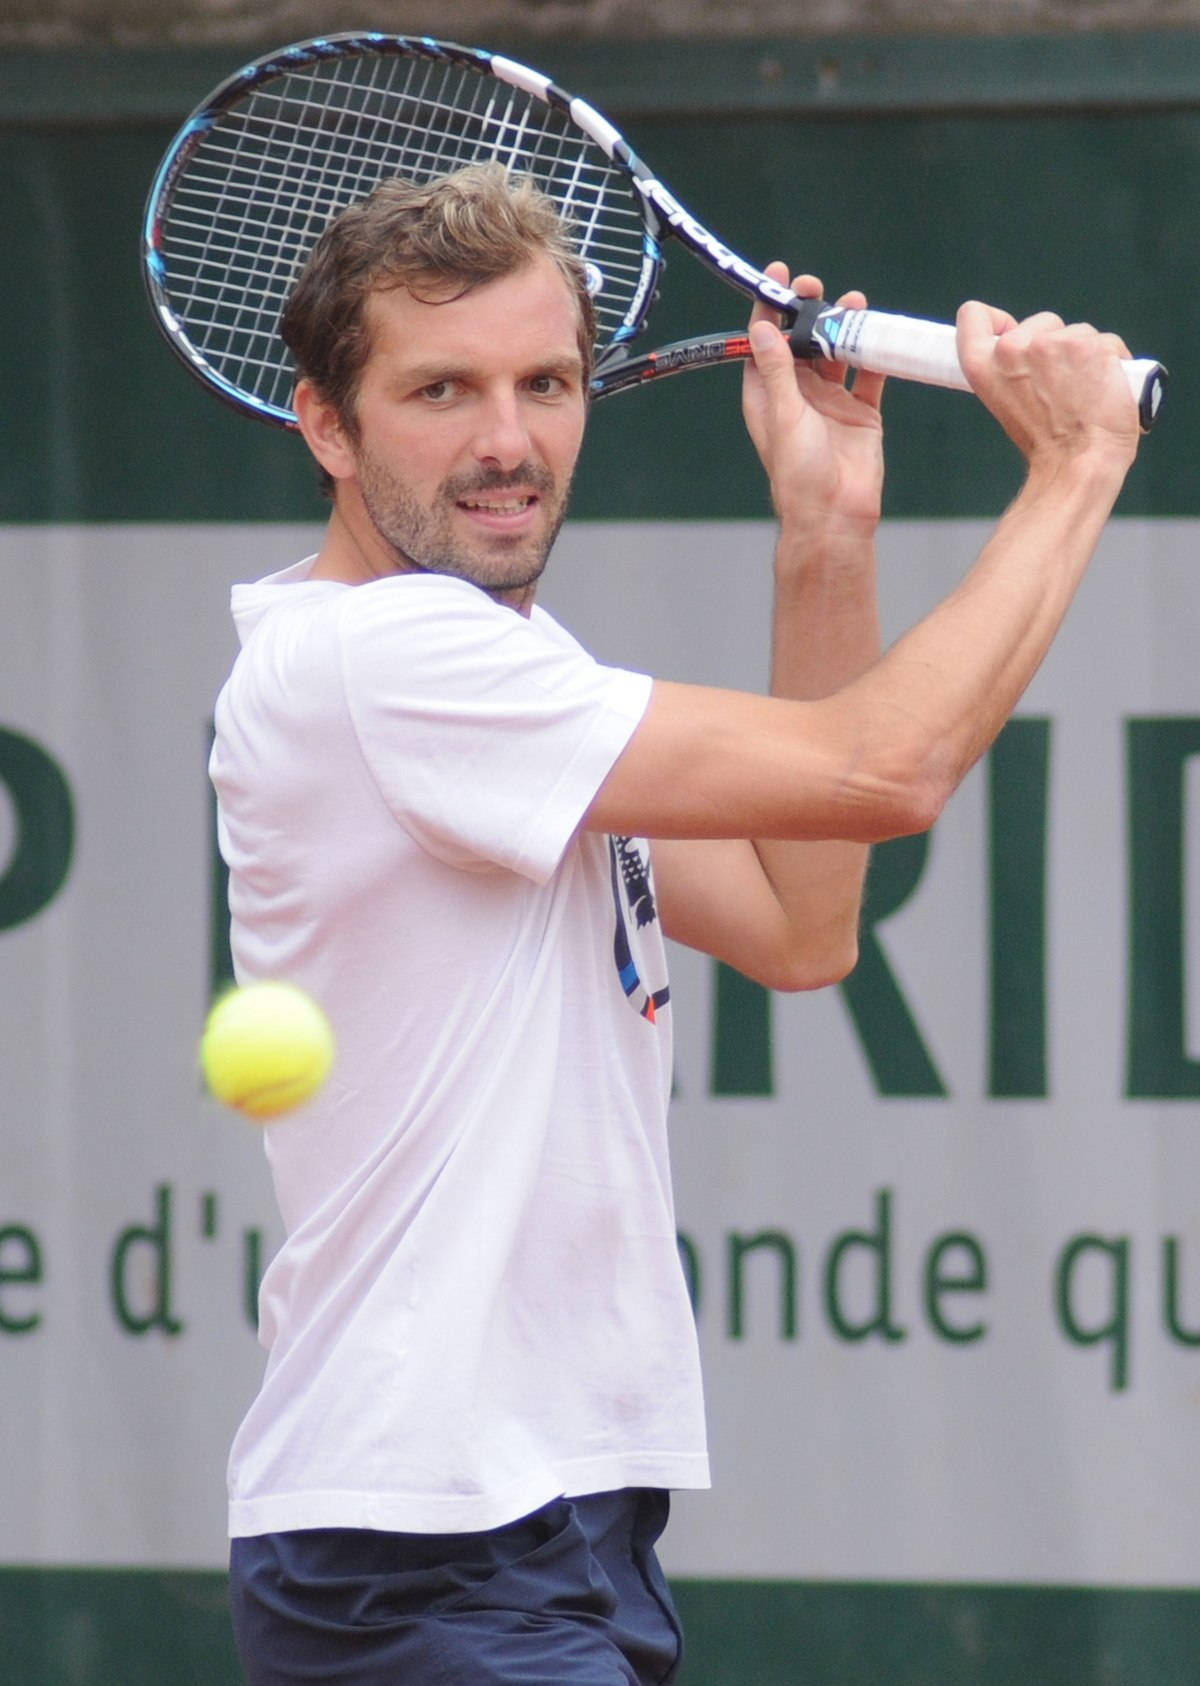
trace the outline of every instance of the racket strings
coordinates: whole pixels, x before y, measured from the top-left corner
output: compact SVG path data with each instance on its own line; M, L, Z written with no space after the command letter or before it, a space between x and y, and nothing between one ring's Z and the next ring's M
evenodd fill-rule
M294 372L278 332L283 306L311 247L332 217L391 175L422 181L470 163L498 160L506 169L531 175L558 206L595 281L598 337L602 346L621 334L643 277L644 223L639 202L624 173L556 106L495 77L451 64L399 55L359 54L284 72L221 113L199 140L179 175L162 225L168 299L200 354L229 383L280 409L288 404Z

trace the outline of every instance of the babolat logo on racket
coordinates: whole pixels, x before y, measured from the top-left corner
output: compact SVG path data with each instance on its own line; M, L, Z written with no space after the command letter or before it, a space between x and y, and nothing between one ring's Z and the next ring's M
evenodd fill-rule
M845 313L838 310L829 310L817 316L809 331L811 339L827 359L833 359L840 342L844 340Z
M677 201L665 186L653 177L635 177L635 186L673 230L695 249L724 272L734 276L762 297L769 298L782 309L791 310L795 304L795 296L790 289L773 281L717 239Z

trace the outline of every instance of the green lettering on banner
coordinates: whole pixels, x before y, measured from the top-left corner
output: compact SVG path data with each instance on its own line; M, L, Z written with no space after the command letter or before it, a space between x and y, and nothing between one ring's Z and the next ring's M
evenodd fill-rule
M70 869L74 840L74 809L69 784L60 767L43 747L21 734L0 728L0 781L9 789L15 817L15 841L5 873L0 879L0 931L25 923L44 909L61 890Z
M264 1267L263 1262L263 1235L259 1228L250 1228L245 1231L243 1238L244 1260L244 1291L243 1306L246 1319L251 1329L258 1330L258 1302Z
M1179 1265L1180 1241L1177 1236L1163 1237L1163 1318L1164 1326L1170 1338L1178 1344L1190 1347L1200 1347L1200 1330L1183 1328L1180 1310Z
M702 1280L699 1250L692 1238L680 1230L677 1234L677 1246L693 1314L699 1315Z
M1130 1349L1129 1311L1130 1243L1128 1237L1108 1238L1095 1234L1080 1234L1071 1239L1061 1251L1055 1273L1055 1307L1060 1328L1072 1343L1083 1346L1110 1343L1110 1389L1121 1392L1128 1386ZM1101 1314L1103 1320L1085 1323L1076 1305L1077 1270L1090 1260L1099 1263L1108 1301Z
M1200 1095L1200 1062L1186 1054L1184 1003L1184 849L1185 827L1184 775L1187 759L1200 752L1200 719L1194 717L1136 718L1126 722L1127 778L1129 824L1129 992L1127 1025L1126 1092L1130 1098L1194 1098Z
M1008 722L988 757L990 889L990 991L989 1094L999 1098L1044 1098L1047 1093L1046 1058L1046 959L1045 950L1047 806L1050 723L1046 718L1020 718Z
M927 1050L916 1023L875 936L875 927L905 904L922 876L929 846L929 833L888 841L873 848L867 883L858 964L840 986L854 1021L879 1092L891 1096L946 1096L947 1090Z
M160 1184L155 1192L155 1219L152 1225L131 1225L120 1231L112 1251L110 1277L112 1303L118 1322L128 1333L141 1336L156 1328L170 1336L180 1335L185 1325L173 1315L171 1308L172 1267L172 1191L169 1184ZM133 1309L130 1280L131 1264L137 1267L144 1309Z
M876 1199L876 1228L872 1231L846 1231L835 1239L827 1254L824 1273L824 1295L826 1314L831 1327L843 1340L857 1342L875 1335L890 1343L906 1340L908 1331L893 1322L891 1313L892 1279L892 1192L886 1189L878 1192ZM868 1254L868 1269L873 1263L873 1302L864 1318L853 1320L843 1308L843 1266L855 1251Z
M710 1091L713 1095L736 1096L771 1096L774 1090L770 991L722 962L715 963L712 1051Z
M931 1244L927 1257L924 1278L924 1303L928 1322L941 1338L951 1343L968 1344L980 1339L987 1333L987 1324L978 1322L965 1326L949 1322L941 1303L946 1295L985 1293L987 1286L987 1268L984 1253L976 1237L968 1232L958 1231L942 1235ZM952 1274L948 1266L954 1254L962 1255L964 1263L958 1272Z
M777 1230L769 1230L746 1236L731 1232L727 1237L729 1268L728 1332L731 1339L743 1339L745 1334L744 1283L743 1263L748 1254L769 1250L779 1261L780 1302L779 1333L781 1339L794 1340L797 1332L797 1266L795 1246L787 1235Z
M990 839L990 1041L989 1094L1004 1098L1044 1098L1047 1093L1046 1026L1046 864L1050 720L1024 716L1009 722L989 754ZM879 1092L883 1095L945 1097L946 1088L875 934L875 927L901 908L919 884L928 854L930 833L878 844L873 851L866 892L857 968L840 984ZM716 965L711 1093L715 1095L770 1095L774 1093L770 992L726 966Z
M0 1228L0 1333L20 1335L36 1330L42 1322L41 1314L31 1311L20 1317L8 1306L6 1288L10 1284L26 1287L39 1286L43 1280L42 1252L37 1236L23 1224L8 1224Z

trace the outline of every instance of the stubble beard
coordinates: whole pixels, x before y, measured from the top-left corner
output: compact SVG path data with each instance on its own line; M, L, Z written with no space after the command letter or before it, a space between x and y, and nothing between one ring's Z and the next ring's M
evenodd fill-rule
M366 512L378 534L393 551L402 569L459 578L495 596L529 591L539 581L567 511L571 482L560 490L548 470L526 462L513 471L485 470L444 481L432 505L424 507L404 481L360 448L356 458L357 479ZM534 532L509 538L500 533L472 544L454 532L456 505L464 499L518 487L536 492L548 519Z

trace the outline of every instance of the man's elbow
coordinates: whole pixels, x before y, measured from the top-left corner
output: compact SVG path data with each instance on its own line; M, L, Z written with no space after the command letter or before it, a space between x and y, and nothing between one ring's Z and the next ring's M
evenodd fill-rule
M860 829L874 843L929 831L939 818L961 779L961 770L951 767L943 757L929 756L889 768L876 779L871 780L863 796L865 822Z
M777 993L797 993L818 990L843 981L854 969L859 955L858 929L856 920L844 930L827 932L821 942L809 942L780 950L756 971L754 981Z

